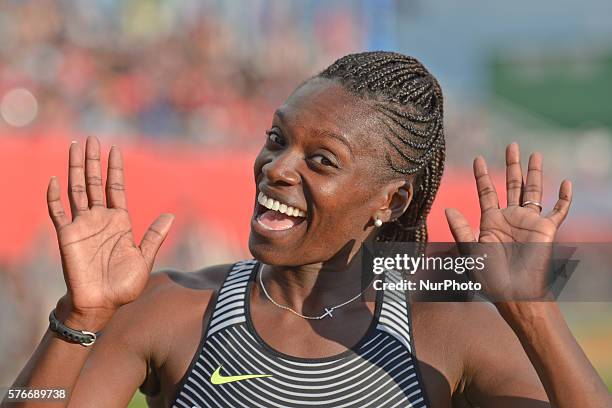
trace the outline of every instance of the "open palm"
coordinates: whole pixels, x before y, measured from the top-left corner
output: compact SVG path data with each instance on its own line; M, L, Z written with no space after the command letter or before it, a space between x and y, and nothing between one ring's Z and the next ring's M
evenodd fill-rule
M113 146L109 154L106 188L104 193L101 174L99 141L94 137L88 137L86 145L85 159L78 143L74 142L70 145L68 193L73 221L67 218L60 199L60 185L56 178L52 177L47 190L47 197L49 212L57 233L64 275L72 308L81 313L111 313L119 307L136 299L146 285L157 252L168 232L174 217L169 214L163 214L154 221L145 234L139 246L135 244L126 204L122 157L118 148ZM106 205L103 199L106 194Z
M539 296L544 292L547 278L546 274L551 252L549 244L553 242L558 229L566 217L570 207L572 194L571 183L565 179L561 184L557 203L546 216L541 216L542 184L542 157L538 152L530 155L526 180L523 181L518 144L513 143L506 148L506 171L507 205L504 209L500 207L496 190L488 172L485 160L481 157L475 158L473 166L481 211L480 232L477 239L466 218L456 209L447 209L446 214L450 229L456 242L490 244L486 247L489 254L496 253L495 262L489 261L489 265L496 265L475 276L493 297L520 298ZM510 253L513 247L515 253Z

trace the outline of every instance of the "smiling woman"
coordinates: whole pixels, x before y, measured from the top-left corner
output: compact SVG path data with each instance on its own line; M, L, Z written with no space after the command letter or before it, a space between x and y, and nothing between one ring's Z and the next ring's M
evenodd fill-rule
M290 218L270 214L274 208L264 213L256 211L249 245L254 256L269 263L279 262L279 253L290 255L296 260L310 262L331 258L351 239L357 251L377 221L383 226L375 235L377 241L427 241L426 219L437 191L443 170L444 150L442 94L438 83L416 59L395 53L373 52L346 56L300 86L277 111L265 144L255 163L256 189L270 199L291 205L290 200L299 208L310 207L304 213L307 225L292 223ZM278 234L264 224L272 218L276 221L285 219ZM383 201L393 197L393 206L386 211L373 214ZM309 233L298 237L299 231L283 227L298 226ZM324 247L314 248L309 242L325 243ZM338 219L341 212L353 216ZM294 261L286 260L284 265L297 265ZM328 229L333 229L335 234L325 234ZM294 237L291 243L285 237ZM268 256L276 257L274 262Z
M61 404L71 406L125 406L139 386L151 406L200 407L468 407L546 407L609 406L610 400L606 389L565 324L556 304L552 301L479 303L418 303L403 290L389 291L361 286L360 247L374 241L427 242L427 217L441 180L445 153L442 92L435 78L414 58L391 52L368 52L345 56L297 88L276 112L254 166L255 192L249 247L254 258L191 272L162 271L149 277L156 253L172 225L173 216L165 214L154 221L138 246L134 241L127 212L121 155L117 146L110 149L105 193L102 189L99 141L90 136L83 153L77 141L70 146L69 195L72 219L67 218L60 200L60 183L52 177L47 194L50 215L56 229L68 291L50 317L52 324L14 387L70 389L70 397ZM508 207L501 208L482 157L473 162L481 209L480 242L551 242L569 210L572 184L563 181L555 208L542 217L542 157L532 153L524 182L516 143L506 149ZM478 241L461 213L449 208L446 219L457 242ZM402 276L398 271L386 271L380 278L388 285L401 286ZM486 284L491 292L500 290L493 281Z

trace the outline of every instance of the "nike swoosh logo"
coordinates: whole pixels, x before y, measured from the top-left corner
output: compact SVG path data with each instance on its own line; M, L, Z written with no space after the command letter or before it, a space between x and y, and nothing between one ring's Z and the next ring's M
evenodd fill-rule
M244 380L256 378L269 377L273 375L267 374L251 374L231 376L223 376L220 372L222 365L214 371L210 378L211 383L215 385L225 384L226 383Z

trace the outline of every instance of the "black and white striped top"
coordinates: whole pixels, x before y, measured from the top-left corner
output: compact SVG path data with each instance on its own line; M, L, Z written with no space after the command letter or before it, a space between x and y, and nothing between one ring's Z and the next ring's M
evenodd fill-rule
M259 264L255 259L234 263L221 288L209 324L196 356L181 383L173 406L178 408L223 407L239 408L266 407L284 408L295 407L386 407L405 407L422 408L428 405L418 370L411 333L409 304L403 291L378 291L374 318L365 336L354 346L339 355L321 358L303 358L290 356L273 349L260 338L254 329L250 316L248 298ZM214 385L210 379L218 368L223 376L235 376L253 374L268 374L269 376ZM400 280L398 273L386 272L384 278L389 281Z

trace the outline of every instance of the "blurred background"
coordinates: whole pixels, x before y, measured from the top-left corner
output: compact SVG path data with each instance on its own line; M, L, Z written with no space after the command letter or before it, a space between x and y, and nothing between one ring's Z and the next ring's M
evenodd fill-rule
M573 180L575 200L559 239L570 242L612 242L612 3L608 0L560 0L499 2L434 0L287 1L115 0L0 0L0 213L2 217L0 240L0 323L14 328L0 335L0 387L11 384L46 328L48 312L65 290L53 228L46 211L45 190L50 176L56 175L66 187L68 146L71 140L84 141L87 134L99 136L106 154L112 143L121 146L126 162L128 201L137 238L161 211L176 213L176 223L158 258L156 269L167 267L188 270L249 256L246 244L254 194L252 162L263 142L274 111L297 85L347 53L369 50L393 50L416 56L439 79L445 94L445 125L449 153L441 190L428 223L432 241L451 240L442 211L450 205L462 209L477 226L478 206L471 175L471 161L477 153L486 156L501 193L504 185L504 147L510 142L519 141L524 159L533 149L543 152L545 161L545 207L553 204L562 178ZM578 339L608 385L612 387L612 306L608 303L564 303L563 310ZM143 405L142 397L135 396L134 406Z

